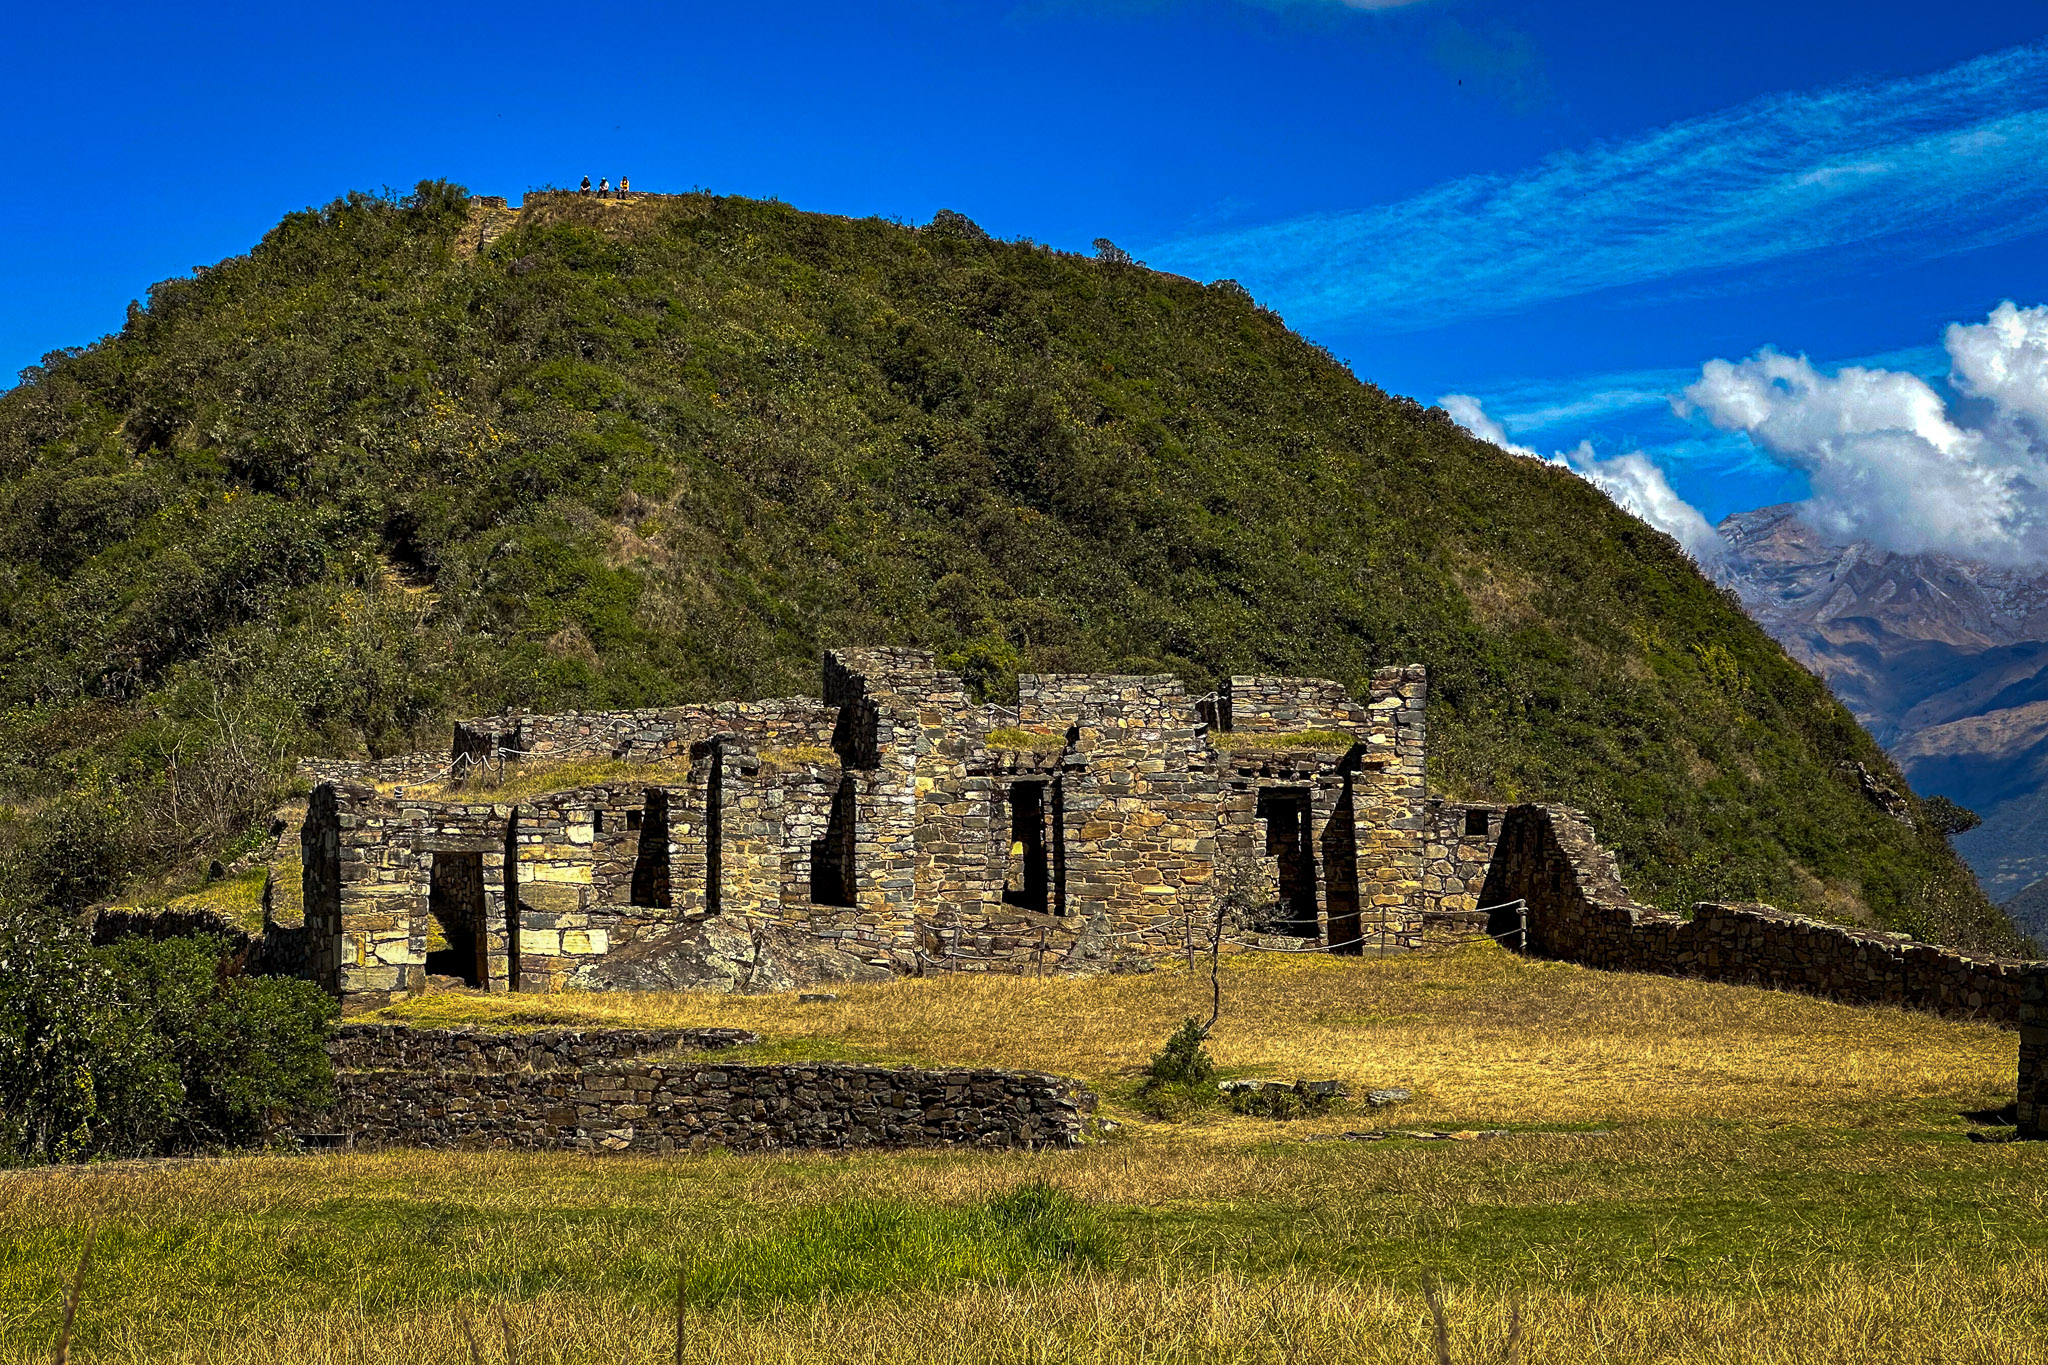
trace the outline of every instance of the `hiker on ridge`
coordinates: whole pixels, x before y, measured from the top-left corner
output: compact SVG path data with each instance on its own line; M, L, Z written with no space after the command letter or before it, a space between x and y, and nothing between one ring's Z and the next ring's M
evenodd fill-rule
M582 195L588 195L591 191L591 187L589 178L587 175L582 178L581 186L578 192Z

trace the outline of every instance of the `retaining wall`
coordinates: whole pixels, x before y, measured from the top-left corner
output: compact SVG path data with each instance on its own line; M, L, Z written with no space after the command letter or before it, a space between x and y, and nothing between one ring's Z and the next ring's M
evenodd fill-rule
M330 1046L337 1062L335 1122L360 1144L426 1147L669 1151L886 1148L964 1145L993 1149L1077 1146L1094 1097L1073 1080L1039 1073L976 1069L926 1070L837 1063L744 1064L707 1059L700 1051L755 1039L736 1030L554 1031L525 1035L347 1025Z
M2021 1023L2023 993L2048 965L1937 947L1897 933L1850 928L1757 905L1699 904L1690 919L1638 905L1623 887L1613 857L1597 843L1584 816L1564 808L1523 805L1508 809L1479 902L1490 908L1523 901L1528 952L1601 968L1644 971L1801 991L1849 1003L1889 1005L2014 1027ZM1506 935L1519 926L1513 911L1497 909L1489 930Z

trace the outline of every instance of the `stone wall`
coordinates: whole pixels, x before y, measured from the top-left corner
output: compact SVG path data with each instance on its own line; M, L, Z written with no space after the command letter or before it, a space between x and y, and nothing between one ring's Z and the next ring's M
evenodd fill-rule
M304 825L306 934L329 942L319 974L353 1005L380 1003L440 973L486 989L556 989L620 947L690 938L707 915L744 916L755 931L808 933L869 965L897 970L1089 970L1183 951L1212 910L1219 859L1243 860L1274 888L1279 931L1344 952L1405 950L1420 945L1426 909L1425 674L1418 665L1378 670L1361 699L1329 680L1237 676L1198 700L1174 676L1025 676L1016 708L982 705L926 651L863 647L826 655L822 697L547 716L513 714L458 723L446 765L486 773L468 788L392 782L402 765L337 765L317 788ZM521 770L517 790L532 791L551 764L598 762L600 771L562 767L563 789L493 803L491 776Z
M1448 943L1485 936L1488 928L1482 893L1502 827L1504 808L1497 805L1470 804L1431 799L1426 808L1427 841L1422 879L1424 935L1431 943Z
M337 1062L337 1104L329 1119L360 1144L428 1147L669 1151L884 1148L966 1145L998 1149L1078 1146L1094 1097L1073 1080L1037 1073L974 1069L928 1070L833 1063L744 1064L705 1059L702 1050L755 1039L733 1030L547 1032L525 1035L348 1025L331 1046Z
M2037 1140L2048 1137L2048 972L2035 971L2025 977L2020 1010L2020 1038L2016 1114L2016 1122L2020 1137Z
M1623 886L1613 857L1599 845L1583 815L1562 808L1524 805L1506 810L1496 852L1481 894L1484 904L1501 908L1520 900L1523 909L1498 909L1490 929L1514 945L1516 929L1526 929L1526 948L1531 953L1609 969L1645 971L1800 991L1850 1003L1897 1006L2013 1027L2020 1023L2023 993L2045 966L1914 942L1909 935L1845 927L1756 905L1699 904L1689 919L1636 904Z

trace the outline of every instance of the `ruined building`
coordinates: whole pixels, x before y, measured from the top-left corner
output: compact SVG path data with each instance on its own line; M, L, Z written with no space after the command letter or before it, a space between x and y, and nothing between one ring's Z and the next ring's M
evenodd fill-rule
M306 765L314 784L300 830L304 922L300 968L353 1004L376 1004L441 977L497 992L604 983L592 970L623 953L647 954L708 921L745 924L824 944L874 969L1068 970L1181 954L1203 939L1225 880L1271 941L1373 954L1417 947L1429 915L1472 910L1496 831L1488 811L1444 807L1425 798L1425 674L1419 665L1379 670L1362 702L1325 680L1237 677L1198 699L1172 677L1024 676L1017 708L977 704L926 652L852 648L825 656L823 697L558 716L512 715L457 724L450 755Z

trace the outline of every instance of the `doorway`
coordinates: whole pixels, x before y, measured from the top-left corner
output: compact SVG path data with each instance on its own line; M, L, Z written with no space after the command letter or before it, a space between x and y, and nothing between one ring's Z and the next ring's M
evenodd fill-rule
M430 943L425 959L426 974L457 978L467 986L481 988L486 984L484 949L486 941L483 856L477 852L432 852L430 870L428 904ZM436 948L431 940L438 938L443 946Z
M1264 932L1314 939L1317 935L1316 863L1311 835L1311 793L1304 787L1270 787L1259 790L1256 812L1266 826L1265 854L1278 858L1279 898L1268 923L1258 927Z
M1003 896L1003 903L1029 911L1047 914L1052 908L1052 870L1047 834L1047 781L1017 781L1008 789L1009 837Z

